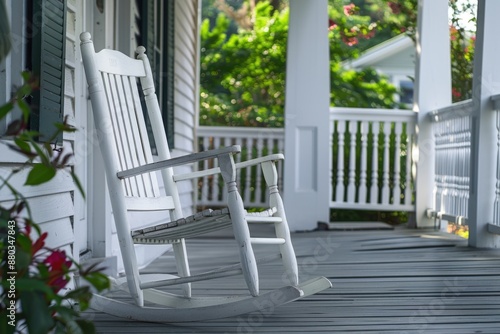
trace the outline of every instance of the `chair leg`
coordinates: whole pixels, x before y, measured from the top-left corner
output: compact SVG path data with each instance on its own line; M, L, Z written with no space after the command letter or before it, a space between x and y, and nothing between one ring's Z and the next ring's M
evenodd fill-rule
M281 251L283 265L285 270L285 274L289 284L296 286L299 284L298 277L298 269L296 257L291 241L290 233L287 221L283 202L278 190L277 182L278 180L276 167L274 162L270 161L262 163L262 168L265 179L269 189L269 199L270 207L275 207L277 211L276 215L282 218L282 222L278 223L275 223L276 236L285 240L284 244L280 246L280 253Z
M244 277L248 288L252 296L259 296L259 281L257 265L250 238L249 228L245 218L245 212L243 202L236 185L236 170L233 157L232 155L222 155L218 157L221 174L226 184L228 193L227 200L229 210L234 234L237 243L239 247L240 256L240 260Z
M175 255L176 266L179 276L184 277L190 276L190 272L186 248L185 241L186 240L182 239L177 243L173 243L174 257ZM185 297L191 297L191 283L187 283L182 285L183 293Z
M254 297L259 295L259 282L258 271L252 245L250 239L249 229L246 221L244 217L245 213L241 197L237 191L233 191L228 194L228 204L231 217L234 235L239 247L240 259L244 277L248 288L250 292Z
M280 252L282 256L282 262L285 270L285 274L289 284L296 286L299 284L298 275L298 267L295 253L291 242L291 238L289 229L283 204L281 197L276 186L276 192L271 194L270 195L270 203L271 207L276 207L277 211L276 215L282 218L282 222L273 224L275 225L276 236L285 240L284 244L280 245Z

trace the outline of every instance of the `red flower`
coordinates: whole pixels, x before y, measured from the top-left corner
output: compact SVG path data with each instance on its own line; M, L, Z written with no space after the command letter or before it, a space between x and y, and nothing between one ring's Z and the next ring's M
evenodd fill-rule
M65 252L60 250L54 250L43 262L50 267L49 272L49 278L47 284L53 287L56 293L57 292L62 289L69 281L66 276L72 263L66 256Z
M352 15L356 13L356 8L355 4L351 3L352 4L346 5L343 7L345 16L349 16Z
M65 276L61 275L51 275L51 276L48 281L47 284L53 288L56 293L60 291L63 287L64 288L69 281Z
M452 88L452 95L456 98L457 98L461 97L461 93L455 88Z
M54 250L44 261L44 263L48 264L51 268L50 272L60 272L64 270L66 270L67 271L70 267L72 263L71 261L67 259L65 252L66 251L58 250Z
M45 232L33 243L32 248L32 255L34 255L41 249L42 249L45 244L45 240L47 237L47 232Z

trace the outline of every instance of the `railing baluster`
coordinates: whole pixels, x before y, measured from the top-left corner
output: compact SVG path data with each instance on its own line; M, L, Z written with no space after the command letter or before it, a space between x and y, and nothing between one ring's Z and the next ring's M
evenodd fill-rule
M374 121L372 124L373 150L372 148L372 171L371 182L370 203L373 204L378 203L379 190L378 169L378 160L379 140L379 136L380 122Z
M249 167L244 170L246 175L245 182L245 193L244 197L246 200L245 205L248 205L248 203L251 203L252 185L252 168L254 167ZM251 160L252 158L252 153L254 145L254 138L248 137L246 139L246 159L244 160Z
M406 142L406 164L405 187L405 195L404 201L405 205L410 205L412 200L411 174L412 168L412 156L414 128L413 124L407 123L406 128L407 139Z
M212 199L215 203L219 203L220 202L219 197L220 192L219 185L219 177L214 177L213 182L212 195ZM214 149L218 149L221 145L220 140L221 142L220 137L214 137L213 142ZM214 167L218 167L218 163L217 159L214 159Z
M441 170L445 167L443 163L444 162L442 158L443 152L441 145L441 131L443 124L438 122L435 126L435 132L434 136L435 144L435 177L434 184L435 182L434 197L434 208L437 212L441 212L442 194L442 188L443 190L441 179L442 181L442 174Z
M347 190L348 188L348 197L347 199L348 203L355 203L356 184L355 186L356 168L356 147L357 125L358 125L357 121L351 120L349 123L350 142L349 157L349 168L348 185Z
M335 200L334 197L334 189L335 181L334 177L333 151L334 145L335 125L335 121L331 120L329 126L329 147L331 148L329 151L329 178L330 182L329 191L329 201L331 202Z
M494 210L493 223L496 225L500 225L500 111L496 109L496 117L497 123L496 121L497 133L497 155L496 178L496 182L495 197Z
M368 122L362 121L360 125L361 143L361 152L360 175L360 181L359 190L358 203L367 203L367 188L366 184L367 174L367 142Z
M394 163L394 176L393 199L393 204L400 204L401 202L400 168L401 150L401 142L402 126L401 122L395 122L395 140Z
M391 124L388 120L384 124L384 150L383 173L382 196L382 203L387 205L389 202L390 193L389 182L389 158L390 138Z
M342 120L337 121L338 141L338 163L337 178L336 195L335 197L337 202L344 202L344 194L345 190L344 183L344 152L345 138L346 122Z
M262 197L261 199L262 189L262 170L260 167L256 168L256 180L254 194L255 192L255 197L254 204L257 206L262 206L263 202ZM264 146L262 137L259 137L257 141L257 150L256 157L260 157L263 156L263 150Z

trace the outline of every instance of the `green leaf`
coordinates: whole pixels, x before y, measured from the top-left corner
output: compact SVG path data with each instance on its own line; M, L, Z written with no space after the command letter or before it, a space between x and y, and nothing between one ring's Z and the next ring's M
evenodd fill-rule
M13 103L11 102L9 102L1 106L0 107L0 119L3 119L13 108Z
M41 160L42 163L48 166L49 164L50 166L50 158L48 154L37 144L33 138L33 137L29 138L28 139Z
M21 302L23 313L25 316L29 334L44 334L48 333L50 329L54 327L54 321L51 316L50 310L44 297L42 293L29 291L25 291L21 293Z
M91 294L90 289L88 286L86 286L71 291L67 293L64 297L67 299L79 300L81 298L87 298L88 294Z
M31 110L29 104L25 102L27 101L22 100L18 100L17 104L18 104L19 107L23 114L24 121L26 122L28 121Z
M22 80L26 83L29 82L32 76L31 72L29 71L24 71L22 72L21 73L21 77L24 79Z
M34 164L32 169L28 175L25 185L29 185L33 186L45 183L51 180L56 174L56 169L52 166L47 165L39 163Z
M84 200L85 198L85 192L83 187L78 177L74 172L72 168L71 173L71 175L79 191L83 198Z
M92 272L84 276L84 279L88 281L90 283L99 291L101 291L110 287L110 281L108 277L104 274L99 272Z
M82 319L79 319L75 321L77 322L77 323L85 334L95 334L96 332L94 324L90 321Z
M27 153L31 153L31 149L29 144L25 141L21 140L17 138L13 140L14 141L18 148L22 151Z
M16 267L18 271L24 270L28 268L30 264L32 259L31 254L30 254L26 252L18 251L16 255Z
M9 318L9 314L5 307L0 313L0 333L11 334L13 334L16 328L16 326L15 326L10 325L13 323L17 323L17 315L13 315L13 319Z
M44 282L36 278L18 278L16 281L16 288L18 291L25 292L30 292L42 293L50 295L54 295L54 293L52 289Z

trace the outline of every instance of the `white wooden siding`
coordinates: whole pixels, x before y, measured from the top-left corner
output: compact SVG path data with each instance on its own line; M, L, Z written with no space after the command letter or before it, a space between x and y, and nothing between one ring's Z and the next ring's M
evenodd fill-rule
M46 242L47 247L64 249L73 258L78 259L79 252L74 247L75 235L73 230L74 208L73 196L74 190L74 185L69 169L59 171L53 180L35 187L23 185L29 171L25 169L15 174L9 181L27 199L31 212L33 220L40 225L42 231L49 233ZM76 45L76 39L77 19L82 16L77 14L77 0L68 0L68 10L67 27L65 85L64 114L68 116L70 125L75 125L75 105L76 87L75 83ZM21 43L23 33L17 34L21 20L11 20L13 31L17 37L17 42L6 64L10 68L5 77L6 86L3 90L2 100L8 100L12 84L19 85L20 78L19 73L24 69L23 60L17 56L24 53L26 43ZM26 159L21 155L11 150L6 145L0 144L0 176L4 178L11 174L14 169L19 168ZM14 1L7 2L12 17L19 17L24 11L23 2ZM63 153L73 153L75 134L64 134ZM0 191L0 203L7 205L14 202L14 197L8 189L4 188ZM69 168L73 168L75 159L71 159ZM23 214L27 215L27 210Z
M68 170L60 170L52 180L44 184L35 187L23 185L30 170L24 169L13 175L9 182L15 188L25 196L29 205L33 221L39 224L43 232L48 232L48 237L46 241L47 246L53 248L63 248L73 256L72 246L75 238L72 227L71 220L74 214L73 202L71 193L74 187L73 182ZM14 196L8 191L2 189L0 193L0 203L8 207L14 200ZM9 176L13 169L22 166L17 164L8 166L5 165L0 167L0 177L5 178ZM24 209L23 216L27 216L28 212Z
M197 83L198 13L198 0L189 1L181 0L176 0L175 7L175 92L174 99L175 103L174 116L175 120L174 127L175 133L174 138L175 144L175 148L172 153L176 156L191 153L198 149L194 145L194 131L197 109L197 98L198 90ZM190 214L193 212L194 200L194 187L192 182L184 182L179 188L184 214ZM192 171L194 166L177 168L177 171L182 173Z

